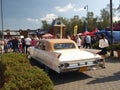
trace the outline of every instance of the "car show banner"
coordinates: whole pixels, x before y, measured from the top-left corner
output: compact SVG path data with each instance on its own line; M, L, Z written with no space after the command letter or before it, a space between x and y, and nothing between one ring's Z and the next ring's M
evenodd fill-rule
M74 36L76 36L77 35L78 25L75 25L74 28Z

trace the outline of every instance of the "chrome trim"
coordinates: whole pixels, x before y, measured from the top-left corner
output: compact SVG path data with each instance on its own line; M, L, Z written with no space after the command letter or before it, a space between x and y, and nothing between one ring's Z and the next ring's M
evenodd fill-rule
M62 67L59 66L60 69L69 69L78 68L86 66L88 67L91 66L97 66L98 64L98 67L101 63L101 60L99 59L100 60L97 59L93 61L92 60L90 61L79 62L75 63L76 62L72 63L69 63L69 66L67 67L62 66ZM61 65L64 65L64 63L61 63Z

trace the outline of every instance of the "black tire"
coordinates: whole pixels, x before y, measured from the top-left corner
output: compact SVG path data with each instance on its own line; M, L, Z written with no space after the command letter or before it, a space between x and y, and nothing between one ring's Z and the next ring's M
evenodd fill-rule
M27 58L29 59L33 59L32 58L29 52L27 54Z
M45 64L44 69L46 73L49 73L49 69L50 71L49 66L48 68Z

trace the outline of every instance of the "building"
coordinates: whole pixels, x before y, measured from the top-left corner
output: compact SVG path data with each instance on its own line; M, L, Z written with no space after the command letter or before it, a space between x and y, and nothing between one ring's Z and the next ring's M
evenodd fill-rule
M53 21L50 28L49 33L50 33L55 37L64 38L65 36L65 27L66 27L61 20L55 19L57 20L53 20Z

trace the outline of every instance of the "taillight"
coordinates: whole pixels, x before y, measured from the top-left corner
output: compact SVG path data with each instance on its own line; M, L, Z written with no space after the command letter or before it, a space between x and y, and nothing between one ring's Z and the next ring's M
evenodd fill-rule
M98 59L93 62L96 63L96 64L104 61L102 60L104 59Z
M64 67L69 67L69 63L64 63Z
M98 54L99 54L99 52L95 53Z
M59 67L61 68L65 67L63 68L69 67L69 63L62 63L64 64L60 64Z
M100 58L100 62L103 62L105 60L101 59Z
M64 65L65 64L60 64L60 67L63 67Z

